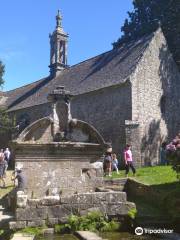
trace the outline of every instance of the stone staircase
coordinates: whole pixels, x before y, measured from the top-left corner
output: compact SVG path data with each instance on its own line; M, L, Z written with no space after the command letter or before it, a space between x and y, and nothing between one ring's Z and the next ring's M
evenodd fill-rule
M105 179L104 181L104 185L105 186L96 188L96 191L99 192L107 192L116 191L120 191L120 192L125 190L125 185L127 181L127 178L122 178L120 179Z
M9 227L9 222L13 220L14 219L14 215L13 217L12 213L8 212L1 204L0 207L0 229L4 229L3 230Z

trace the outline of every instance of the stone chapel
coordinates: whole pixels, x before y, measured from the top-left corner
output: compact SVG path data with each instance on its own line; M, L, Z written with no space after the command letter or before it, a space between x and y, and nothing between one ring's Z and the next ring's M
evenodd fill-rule
M54 31L50 36L50 72L49 76L29 84L13 90L1 93L1 97L0 104L5 106L8 112L11 117L16 117L16 121L19 126L20 131L36 120L52 114L52 108L50 103L47 98L48 94L58 87L62 86L73 95L71 106L71 110L73 118L77 118L92 124L101 134L106 141L112 144L113 151L117 153L122 164L123 149L127 143L131 144L134 158L137 166L150 165L154 165L159 163L159 151L161 143L167 139L173 137L180 129L180 74L167 45L165 38L160 28L156 31L137 40L122 45L109 51L71 66L67 65L67 52L68 34L63 30L62 23L62 17L59 11L56 17L56 27ZM6 144L4 139L3 143Z

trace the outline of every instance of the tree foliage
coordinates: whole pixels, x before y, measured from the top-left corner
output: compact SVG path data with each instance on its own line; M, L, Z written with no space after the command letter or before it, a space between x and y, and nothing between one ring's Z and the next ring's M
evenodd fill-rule
M122 37L117 40L117 42L113 43L113 46L116 47L120 46L122 43L137 39L137 38L141 37L146 34L148 34L156 30L160 24L167 41L170 49L178 66L180 67L180 8L180 0L133 0L134 11L128 13L129 18L125 20L124 24L121 29L123 33Z
M3 75L5 71L5 67L2 62L1 60L0 63L0 86L2 86L4 82Z
M0 133L9 131L9 130L11 131L14 127L15 123L14 125L14 119L10 118L4 106L0 106ZM0 86L2 87L4 83L4 81L3 76L5 71L5 67L3 63L2 62L1 60L0 63ZM4 95L0 96L0 99L4 97L2 96Z

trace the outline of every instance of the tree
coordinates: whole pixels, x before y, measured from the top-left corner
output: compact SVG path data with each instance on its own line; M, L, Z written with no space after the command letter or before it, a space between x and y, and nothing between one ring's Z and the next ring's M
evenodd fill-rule
M4 133L8 131L11 131L14 127L14 119L11 119L8 114L4 106L0 106L0 133ZM3 63L2 62L1 60L0 63L0 86L2 87L4 83L4 81L3 76L5 71L5 67ZM2 96L0 96L0 99L4 97Z
M180 16L180 0L134 0L133 3L134 7L134 11L128 13L129 18L125 20L124 24L121 29L123 33L122 37L117 40L117 41L113 43L113 48L119 47L122 43L132 41L130 40L135 40L140 37L146 34L149 34L157 29L160 24L162 29L162 30L166 38L169 48L172 53L177 64L180 68Z
M0 86L2 86L4 84L3 75L5 71L5 67L0 59Z

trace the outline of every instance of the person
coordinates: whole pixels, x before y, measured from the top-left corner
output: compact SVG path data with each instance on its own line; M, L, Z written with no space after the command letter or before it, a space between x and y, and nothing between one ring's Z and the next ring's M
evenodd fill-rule
M4 156L5 166L4 173L4 177L6 177L6 172L8 168L10 159L11 152L10 154L9 148L6 148L4 152Z
M22 168L21 166L17 166L15 169L15 170L12 174L11 180L14 181L15 188L10 192L8 193L7 198L8 208L12 211L14 211L15 210L17 206L16 205L16 196L18 191L22 191L24 192L26 188L27 184L26 176L24 174L22 170ZM16 185L16 181L17 179L17 183Z
M132 156L131 147L129 144L127 144L125 149L124 152L124 157L126 172L126 177L128 177L129 170L131 167L134 176L135 176L136 170L133 164L133 160Z
M4 152L4 155L5 159L4 159L7 163L8 166L9 164L11 153L9 149L10 148L6 148Z
M115 170L116 170L117 174L119 174L118 167L118 163L117 156L114 152L112 155L112 171Z
M163 142L160 149L160 164L164 165L168 165L169 163L166 156L166 149L167 143L165 142Z
M17 178L18 185L17 183L16 191L24 191L26 189L27 181L25 176L23 172L21 167L16 167L15 172L15 176L11 179L15 181Z
M112 155L112 150L110 147L105 154L104 161L104 167L105 177L106 175L111 176L111 170L112 158L111 153Z
M5 169L5 165L4 156L3 149L1 149L0 152L0 182L4 183L3 184L3 187L5 187L4 173Z

